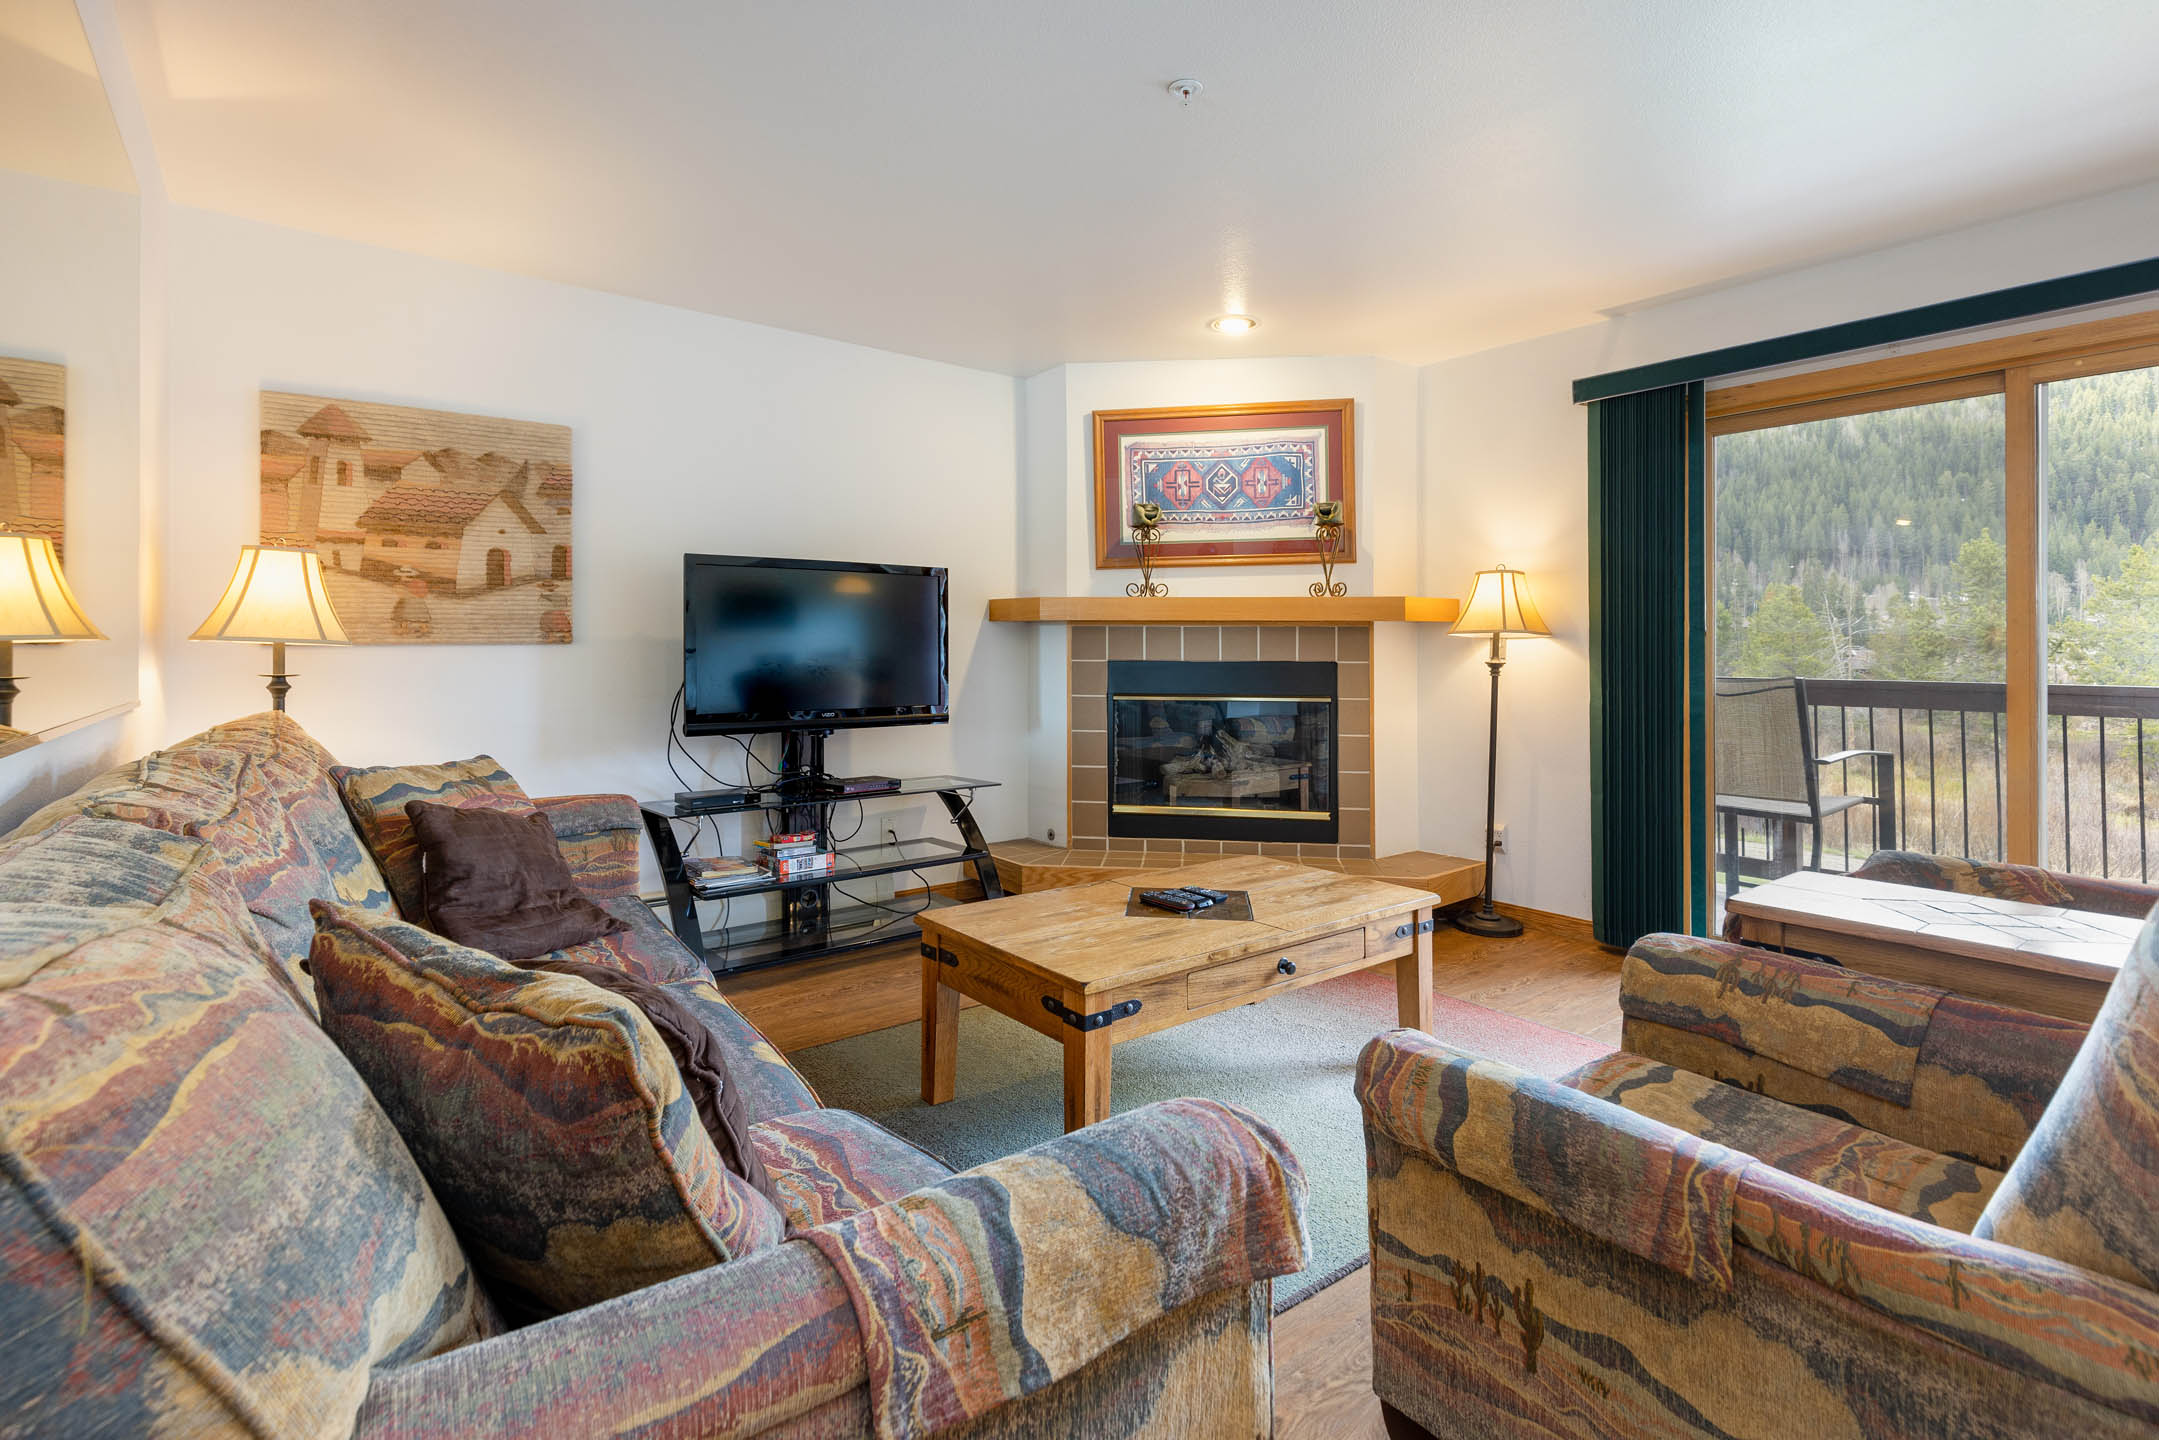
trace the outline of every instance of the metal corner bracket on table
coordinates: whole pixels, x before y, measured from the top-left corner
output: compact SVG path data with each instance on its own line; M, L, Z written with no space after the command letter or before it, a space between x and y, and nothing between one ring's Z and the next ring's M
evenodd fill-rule
M1138 1014L1142 1007L1142 1000L1132 999L1119 1002L1100 1012L1084 1013L1072 1009L1051 996L1043 996L1041 1002L1045 1010L1073 1029L1085 1032L1102 1029L1117 1021Z

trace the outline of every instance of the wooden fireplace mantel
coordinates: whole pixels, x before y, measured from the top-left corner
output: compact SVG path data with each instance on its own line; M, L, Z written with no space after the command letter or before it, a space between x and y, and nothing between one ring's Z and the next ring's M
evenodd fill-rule
M1331 597L1299 596L1022 596L989 600L988 619L1006 622L1108 624L1354 625L1381 622L1450 623L1459 615L1460 602L1453 598L1417 596L1356 596Z

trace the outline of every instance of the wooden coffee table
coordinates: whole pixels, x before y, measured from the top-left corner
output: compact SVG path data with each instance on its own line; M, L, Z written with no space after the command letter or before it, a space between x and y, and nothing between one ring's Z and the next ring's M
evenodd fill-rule
M2101 1005L2143 922L2115 916L1814 872L1801 872L1743 891L1725 903L1740 940L1831 957L1852 969L1936 987L1998 1003L2088 1023Z
M1401 1025L1429 1030L1432 1000L1432 926L1438 898L1429 892L1261 857L1233 857L1149 877L1148 889L1186 884L1249 893L1252 920L1214 920L1163 913L1126 915L1131 886L1114 882L1064 888L930 911L921 916L923 980L922 1096L927 1103L942 1104L953 1098L958 1018L963 995L1040 1032L1064 1048L1064 1107L1067 1132L1103 1120L1109 1115L1112 1044L1371 966L1395 965Z

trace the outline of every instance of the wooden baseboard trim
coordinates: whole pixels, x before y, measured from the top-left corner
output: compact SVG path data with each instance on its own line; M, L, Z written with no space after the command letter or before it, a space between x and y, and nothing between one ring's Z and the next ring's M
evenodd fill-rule
M1527 927L1548 934L1583 943L1597 944L1592 922L1586 919L1495 901L1494 905L1496 909L1519 920Z

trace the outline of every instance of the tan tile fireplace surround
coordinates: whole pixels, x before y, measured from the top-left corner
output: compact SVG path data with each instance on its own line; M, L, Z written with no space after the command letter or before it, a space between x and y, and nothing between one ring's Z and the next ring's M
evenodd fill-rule
M1066 822L1051 842L1023 837L990 846L1007 894L1141 877L1218 855L1258 853L1430 890L1447 905L1476 896L1484 880L1482 861L1418 850L1376 856L1374 711L1375 627L1382 624L1447 624L1460 614L1457 600L1430 596L1024 596L990 600L990 621L1066 627ZM1109 837L1109 666L1114 662L1332 662L1336 667L1337 844ZM1414 677L1391 681L1414 688Z
M1305 860L1370 860L1374 857L1372 708L1374 655L1369 624L1299 626L1220 624L1190 625L1128 625L1072 624L1068 649L1068 769L1066 842L1072 850L1143 852L1149 859L1254 854ZM1337 665L1339 843L1323 844L1117 837L1109 835L1107 672L1112 660L1185 661L1323 661Z

